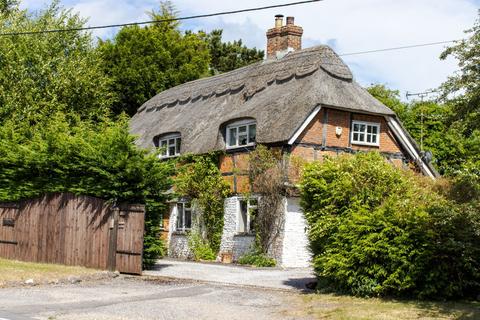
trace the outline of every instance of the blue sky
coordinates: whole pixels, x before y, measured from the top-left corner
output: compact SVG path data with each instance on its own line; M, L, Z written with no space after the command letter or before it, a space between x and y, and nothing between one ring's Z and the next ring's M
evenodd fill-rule
M338 54L352 52L430 42L458 39L465 37L463 31L473 26L480 7L480 0L323 0L325 1L305 5L189 21L182 24L182 28L187 29L208 31L218 28L224 29L224 39L229 40L242 39L248 46L264 49L266 42L265 31L273 25L274 15L278 13L295 16L296 23L304 28L303 46L307 47L320 44L329 44ZM403 96L407 92L421 92L438 86L457 70L456 60L440 61L438 57L446 46L439 46L344 57L344 60L352 70L357 81L364 85L375 83L382 83L392 88L401 90ZM159 8L159 0L61 0L62 4L89 19L88 25L98 25L138 21L147 19L146 11ZM249 0L237 1L215 0L173 0L181 16L292 2L289 0ZM34 10L42 7L49 0L22 0L22 7ZM116 29L95 31L94 35L104 38L114 36Z

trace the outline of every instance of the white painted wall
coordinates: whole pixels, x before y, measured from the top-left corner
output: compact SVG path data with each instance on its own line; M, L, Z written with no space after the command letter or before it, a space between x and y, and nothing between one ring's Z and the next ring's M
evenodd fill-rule
M220 259L222 253L232 253L234 261L238 260L242 256L250 250L255 239L254 235L237 235L237 227L240 211L240 201L243 197L231 197L224 200L224 224L220 250L218 260Z
M282 260L282 267L309 267L311 262L312 256L311 252L309 248L309 243L306 232L306 221L305 219L299 203L299 198L287 198L285 217L283 245Z
M300 207L298 198L285 198L285 218L283 232L280 236L279 256L277 259L281 266L290 268L297 267L309 267L312 256L308 246L309 244L306 233L306 222L302 211ZM219 255L217 258L219 261L222 253L232 253L234 261L236 261L251 249L255 240L255 235L241 235L237 234L238 215L240 214L240 201L241 197L231 197L224 200L224 224ZM177 214L177 208L174 204L171 208L169 232L169 256L178 258L187 259L191 258L192 254L188 246L186 235L180 235L175 233Z

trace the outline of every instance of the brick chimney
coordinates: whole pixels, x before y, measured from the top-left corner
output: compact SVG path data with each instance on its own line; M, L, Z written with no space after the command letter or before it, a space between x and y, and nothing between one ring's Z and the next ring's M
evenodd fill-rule
M275 27L268 30L266 34L267 36L267 59L277 59L282 57L289 52L297 50L300 50L302 46L301 41L303 30L300 26L294 25L294 17L286 17L286 25L283 25L283 15L275 15Z

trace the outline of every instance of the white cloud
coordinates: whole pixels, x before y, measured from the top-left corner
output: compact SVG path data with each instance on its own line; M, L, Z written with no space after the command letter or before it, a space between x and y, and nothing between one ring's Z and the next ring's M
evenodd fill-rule
M231 41L240 38L249 46L263 49L265 45L265 31L273 25L273 16L278 13L295 16L297 24L304 28L304 45L329 44L339 53L352 52L429 42L464 38L463 30L470 28L474 23L480 3L478 0L359 0L326 0L318 3L203 19L193 20L183 23L183 28L210 30L217 28L224 28L224 38ZM437 86L456 70L455 60L441 61L438 58L444 46L436 46L346 57L344 59L351 68L358 81L365 85L374 82L381 82L404 91L420 91ZM72 7L86 17L90 17L89 25L127 22L146 19L145 11L158 7L158 0L63 0L64 5ZM173 1L182 15L188 15L231 10L289 2L289 0L268 1L252 0L244 0L240 2L219 0L177 0ZM94 34L102 37L111 36L113 31L101 31ZM39 1L27 0L25 7L35 6Z

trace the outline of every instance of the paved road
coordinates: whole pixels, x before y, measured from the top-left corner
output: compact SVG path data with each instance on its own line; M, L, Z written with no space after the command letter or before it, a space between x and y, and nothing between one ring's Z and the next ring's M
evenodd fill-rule
M298 293L273 290L263 290L247 287L239 287L201 283L164 282L151 280L147 281L141 278L122 277L89 283L13 288L0 289L0 318L15 320L38 319L69 319L98 319L102 320L121 319L244 319L293 319L288 313L301 298Z
M199 263L188 261L169 259L163 259L158 261L153 270L145 271L144 275L165 277L170 278L196 280L217 283L280 289L291 290L304 290L306 284L315 280L312 268L293 268L289 269L273 268L254 268L235 265L227 265L207 263Z

